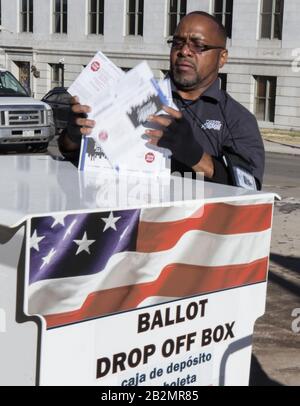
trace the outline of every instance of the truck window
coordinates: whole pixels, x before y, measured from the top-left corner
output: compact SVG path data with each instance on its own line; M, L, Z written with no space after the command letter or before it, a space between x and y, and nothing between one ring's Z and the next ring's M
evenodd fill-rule
M0 71L0 97L3 96L21 96L28 97L28 94L26 90L10 72L6 71Z

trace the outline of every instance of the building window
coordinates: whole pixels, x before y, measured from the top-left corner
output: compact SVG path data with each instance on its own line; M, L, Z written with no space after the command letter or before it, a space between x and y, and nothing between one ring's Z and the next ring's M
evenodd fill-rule
M179 22L183 16L184 17L186 14L186 5L187 1L185 0L169 0L168 24L168 33L170 36L173 35Z
M225 73L220 73L218 74L220 83L220 88L225 91L227 90L227 74Z
M260 37L270 39L277 39L281 40L282 38L283 13L284 9L284 0L262 0L261 7L261 22Z
M21 0L21 6L20 4L21 14L21 32L33 32L33 0Z
M127 6L127 34L130 35L138 35L142 36L143 34L143 28L144 6L144 0L128 0Z
M92 34L103 35L104 33L104 0L90 0L89 3L89 33Z
M216 18L222 23L226 30L227 36L229 38L231 38L232 34L232 24L233 4L233 0L214 0L214 4L213 13Z
M255 115L258 120L263 121L274 122L275 116L276 89L277 81L277 77L258 76L254 76L256 82L255 97Z
M67 33L67 0L54 0L54 33Z
M27 90L28 94L30 94L30 62L16 61L14 62L18 70L18 79L22 86Z
M51 70L51 89L55 87L60 87L64 86L64 65L61 63L57 63L59 64L50 64Z

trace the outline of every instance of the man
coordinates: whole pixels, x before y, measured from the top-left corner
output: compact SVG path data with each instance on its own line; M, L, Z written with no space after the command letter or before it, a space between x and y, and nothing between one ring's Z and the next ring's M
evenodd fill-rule
M180 21L173 38L169 42L171 46L170 61L170 77L172 84L174 101L180 111L168 107L164 107L166 115L149 117L149 121L160 125L161 130L146 130L150 143L170 149L172 153L172 171L187 172L203 172L206 180L226 184L236 184L230 163L231 158L246 170L246 178L248 171L259 189L261 189L264 166L264 149L263 144L256 120L250 112L219 88L218 72L227 61L226 38L226 30L212 15L199 11L188 14ZM78 150L78 130L77 126L81 126L80 134L89 134L95 123L79 115L84 115L90 111L89 107L80 105L75 98L72 109L77 115L75 122L68 127L68 133L60 138L60 147L62 152Z

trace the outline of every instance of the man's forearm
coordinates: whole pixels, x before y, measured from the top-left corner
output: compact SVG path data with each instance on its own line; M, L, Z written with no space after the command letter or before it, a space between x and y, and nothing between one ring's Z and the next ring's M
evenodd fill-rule
M206 153L204 153L199 163L192 167L195 172L200 172L204 173L205 178L213 182L217 183L230 185L232 184L230 178L228 170L222 160L217 158L213 157Z
M202 157L200 161L195 165L191 168L196 172L200 172L204 173L204 176L210 179L211 178L213 177L214 173L214 163L212 157L208 154L204 152Z
M61 134L58 140L58 146L61 153L65 158L77 166L78 165L80 150L80 143L73 142L68 136L65 131L65 133Z
M61 134L58 140L58 142L59 148L62 153L67 152L71 152L78 151L78 150L80 147L80 142L75 142L71 140L66 132L65 132Z

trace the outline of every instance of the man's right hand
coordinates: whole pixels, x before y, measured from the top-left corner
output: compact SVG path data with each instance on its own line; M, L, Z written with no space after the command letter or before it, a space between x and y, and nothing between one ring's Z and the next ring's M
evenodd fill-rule
M94 126L95 126L95 122L94 120L90 120L87 118L87 114L91 112L91 110L90 106L86 106L82 104L79 103L78 97L74 96L76 97L72 97L71 101L72 107L72 114L71 112L69 123L71 124L71 128L78 127L81 135L87 135L91 133Z
M79 152L81 140L83 135L87 135L91 133L93 126L94 128L95 122L87 118L87 115L91 110L90 106L82 105L79 103L79 99L76 96L71 98L71 108L68 120L68 123L66 128L60 136L58 142L59 148L62 154L66 156L69 152L73 153Z
M75 135L75 138L81 137L83 135L87 135L91 133L92 129L95 125L95 121L87 118L87 114L91 112L90 106L79 104L79 100L76 96L71 98L71 102L72 108L71 106L71 111L67 128L67 134L71 140Z

